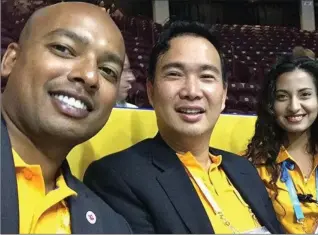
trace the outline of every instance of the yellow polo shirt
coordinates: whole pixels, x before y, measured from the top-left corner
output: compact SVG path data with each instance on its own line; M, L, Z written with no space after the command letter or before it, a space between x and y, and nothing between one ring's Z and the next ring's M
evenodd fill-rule
M57 188L47 194L45 192L45 186L41 168L39 165L29 165L25 163L17 153L17 152L12 149L16 173L18 190L19 208L19 221L20 225L19 230L20 234L34 233L51 234L56 233L71 234L70 216L68 208L64 199L70 196L75 196L78 194L68 187L62 174L57 179L56 184Z
M248 206L239 193L233 186L223 170L221 169L220 165L222 161L222 156L216 156L210 155L212 163L207 173L190 152L183 154L177 154L177 155L186 168L188 172L190 172L189 176L194 187L203 205L213 227L215 233L225 233L232 234L233 232L229 227L225 225L214 211L207 199L191 176L191 175L202 180L212 196L215 200L223 212L226 218L236 230L241 233L243 232L261 227L255 217L253 218Z
M301 207L303 211L305 218L304 223L302 224L297 223L292 204L287 188L285 183L281 182L279 177L277 183L278 191L278 195L276 199L274 197L274 191L268 188L267 189L272 200L273 205L277 215L278 219L286 231L287 233L300 234L310 234L314 233L316 228L318 224L318 208L317 204L311 203L301 203ZM316 199L316 189L315 185L316 169L318 165L318 154L315 158L314 164L314 168L309 178L305 179L300 170L296 162L290 154L287 151L284 147L282 147L276 161L278 165L287 159L291 159L295 164L294 170L289 170L289 173L293 181L297 193L308 194L312 194ZM271 178L265 166L258 166L257 169L261 177L268 186Z

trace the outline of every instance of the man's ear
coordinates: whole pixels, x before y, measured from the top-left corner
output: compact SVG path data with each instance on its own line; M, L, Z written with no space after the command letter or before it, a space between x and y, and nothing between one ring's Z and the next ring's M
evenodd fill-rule
M147 91L148 100L152 107L153 107L153 84L148 78L146 83Z
M225 86L222 99L222 103L221 112L223 112L226 106L227 91L227 87L228 87L226 83L226 88Z
M6 78L10 75L17 60L20 47L17 43L10 43L2 59L1 66L1 77L6 77Z

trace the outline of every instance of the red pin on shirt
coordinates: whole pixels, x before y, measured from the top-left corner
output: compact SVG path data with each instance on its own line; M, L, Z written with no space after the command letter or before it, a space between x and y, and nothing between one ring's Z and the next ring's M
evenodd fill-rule
M95 214L91 211L88 211L86 214L86 219L87 219L89 223L94 224L96 223L96 219L97 219Z

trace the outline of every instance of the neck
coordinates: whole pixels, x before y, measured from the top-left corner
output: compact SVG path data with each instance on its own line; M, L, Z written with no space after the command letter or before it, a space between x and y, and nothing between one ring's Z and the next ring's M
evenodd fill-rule
M289 153L294 159L299 166L304 175L308 175L311 171L313 167L314 161L314 156L307 152L310 135L310 132L304 132L302 133L290 133L287 135L288 139L286 146L287 150Z
M310 136L310 132L306 131L308 132L296 133L288 133L287 136L287 140L285 144L286 144L287 149L293 150L297 149L307 153L307 149L309 141Z
M60 168L68 153L71 149L59 141L58 142L52 138L46 136L40 135L42 136L33 135L14 123L7 114L3 111L3 117L6 122L8 132L12 147L19 155L23 161L30 165L40 165L46 188L46 191L54 190L55 186L56 178L59 173Z
M126 102L125 99L120 99L115 102L119 104L124 104Z
M203 135L199 136L188 136L182 135L182 136L165 132L160 130L160 134L164 141L177 153L183 154L187 152L191 152L192 154L204 169L208 169L211 163L209 156L209 148L210 134L209 137Z

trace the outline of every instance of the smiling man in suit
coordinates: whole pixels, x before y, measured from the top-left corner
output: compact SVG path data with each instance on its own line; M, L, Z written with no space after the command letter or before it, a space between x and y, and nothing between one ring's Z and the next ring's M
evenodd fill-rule
M216 123L225 105L227 90L227 81L225 77L220 46L213 33L198 23L174 22L163 31L151 54L149 68L149 78L147 82L148 96L156 114L159 132L154 138L145 140L125 150L103 158L91 164L84 177L84 182L102 198L127 219L135 233L194 233L198 234L221 233L243 233L251 231L258 233L283 233L276 218L274 210L265 188L255 168L245 159L231 153L209 147L210 138Z
M100 7L85 3L61 3L43 8L33 14L22 31L19 42L10 44L1 62L1 76L7 78L8 82L2 95L1 142L1 233L117 233L130 233L130 228L124 218L113 210L81 182L72 175L66 159L67 155L72 148L94 136L106 123L116 100L119 82L124 60L125 50L121 33L108 15Z

